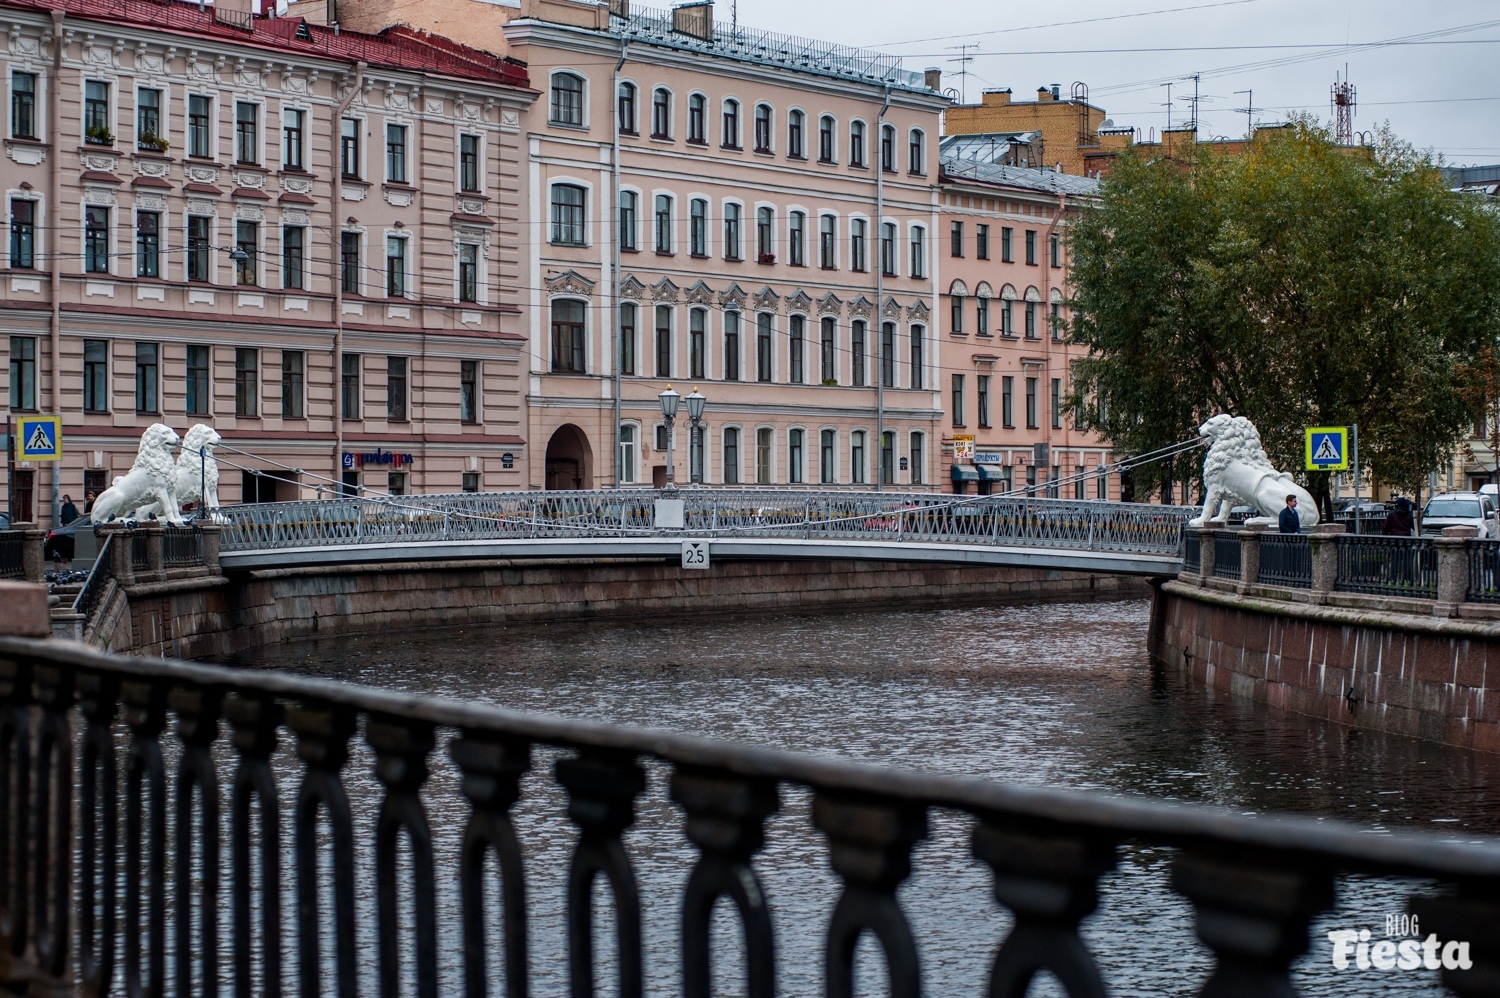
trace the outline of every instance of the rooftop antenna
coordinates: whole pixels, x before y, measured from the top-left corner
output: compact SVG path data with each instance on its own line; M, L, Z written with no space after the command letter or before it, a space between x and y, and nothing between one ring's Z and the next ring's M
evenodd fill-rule
M1336 142L1341 145L1350 146L1354 144L1353 120L1357 103L1355 86L1349 82L1348 65L1346 64L1342 80L1336 75L1336 80L1331 89L1331 108L1334 119Z
M1246 138L1248 139L1253 137L1254 124L1253 120L1254 112L1261 109L1255 108L1253 104L1253 89L1249 90L1233 92L1236 95L1244 94L1247 96L1246 107L1235 109L1235 113L1245 113L1247 116L1247 125Z
M969 64L974 61L974 56L969 52L976 51L980 48L979 43L968 43L956 46L949 46L948 49L959 51L959 56L949 57L946 61L950 63L955 63L959 64L960 92L960 103L966 103L966 84Z
M1199 93L1200 73L1194 73L1190 78L1194 84L1194 91L1193 96L1190 100L1191 110L1191 121L1189 127L1196 133L1199 126L1199 106L1201 98Z
M1163 85L1167 88L1167 100L1164 105L1167 110L1167 123L1166 130L1170 131L1172 124L1172 110L1173 106L1172 97L1172 89L1173 83L1169 82Z

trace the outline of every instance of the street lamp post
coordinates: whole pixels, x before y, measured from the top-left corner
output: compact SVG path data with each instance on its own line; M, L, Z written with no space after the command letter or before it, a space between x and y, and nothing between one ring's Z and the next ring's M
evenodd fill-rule
M707 399L695 388L685 399L690 420L690 479L693 484L702 484L703 472L701 456L701 420Z
M668 385L665 391L661 392L658 397L661 409L666 423L667 433L667 472L665 489L670 490L675 490L674 450L673 446L674 430L674 421L681 396Z

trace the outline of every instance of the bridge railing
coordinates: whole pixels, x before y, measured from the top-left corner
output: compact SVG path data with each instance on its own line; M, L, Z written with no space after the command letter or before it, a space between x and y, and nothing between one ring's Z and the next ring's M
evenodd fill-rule
M443 496L356 498L224 507L221 512L224 552L382 543L498 539L645 537L680 534L704 537L746 537L904 541L1065 547L1096 551L1178 555L1183 524L1196 513L1195 508L1013 497L963 497L863 492L800 492L715 489L711 490L463 494ZM657 527L657 500L680 499L684 527L670 530Z
M1310 921L1335 905L1336 878L1347 873L1418 879L1392 889L1444 945L1442 979L1457 995L1489 994L1500 968L1500 844L1419 834L1378 834L1334 821L1243 816L1207 808L895 771L661 732L494 709L270 672L109 655L65 643L0 636L0 987L26 994L290 993L352 996L377 980L381 995L463 993L526 996L529 977L570 978L572 995L594 995L600 952L621 996L643 994L643 908L681 928L653 954L653 965L680 964L680 994L704 998L716 973L709 928L716 901L727 899L744 927L745 994L763 998L775 990L776 958L790 937L823 939L826 965L793 968L839 998L851 996L855 941L869 931L885 953L891 995L914 998L922 990L923 958L899 890L912 870L912 848L930 834L961 834L992 877L992 895L1015 916L1003 941L980 923L959 935L972 957L991 965L990 995L1021 995L1035 972L1051 971L1073 996L1105 994L1102 967L1078 928L1099 904L1138 906L1144 878L1158 877L1195 906L1197 933L1217 961L1204 994L1293 994L1287 968L1307 948ZM803 884L761 880L766 826L788 796L808 795L821 846L803 851L781 877L815 877L831 863L841 891L830 915L774 919L770 898L795 896ZM639 809L689 841L686 884L643 894L637 875L644 831L631 835ZM526 931L544 858L566 882L565 955ZM1126 847L1171 856L1126 878L1107 878ZM601 951L593 887L602 880L616 935ZM925 874L952 878L967 864L947 845ZM1372 979L1352 970L1332 980L1334 992L1368 995ZM548 777L564 792L571 834L555 827ZM664 774L674 810L645 788ZM953 878L949 900L982 886ZM1171 917L1156 931L1184 933L1185 921ZM540 850L538 840L559 840L563 850Z

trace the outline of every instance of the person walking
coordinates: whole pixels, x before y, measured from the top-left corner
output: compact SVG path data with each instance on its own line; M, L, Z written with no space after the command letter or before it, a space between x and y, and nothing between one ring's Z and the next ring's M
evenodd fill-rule
M63 504L60 510L60 518L62 525L66 526L71 523L79 517L79 511L69 495L64 494L62 498Z
M1386 516L1381 533L1386 536L1399 536L1408 537L1413 536L1415 527L1411 501L1404 497L1399 497L1395 500L1393 508Z
M1300 534L1300 518L1296 510L1297 500L1296 495L1286 495L1286 507L1279 513L1279 532L1283 534Z

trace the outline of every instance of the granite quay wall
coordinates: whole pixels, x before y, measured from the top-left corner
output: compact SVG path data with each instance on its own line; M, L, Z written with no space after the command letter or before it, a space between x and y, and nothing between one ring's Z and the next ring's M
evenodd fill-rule
M279 570L118 587L119 594L90 627L86 640L117 651L215 660L266 644L300 637L368 633L401 629L521 621L640 619L667 613L761 613L879 606L904 607L945 604L1021 603L1040 600L1145 597L1151 590L1138 578L1029 569L910 565L892 562L826 561L715 561L708 570L689 570L659 561L598 561L576 562L497 560L488 562L420 563Z

